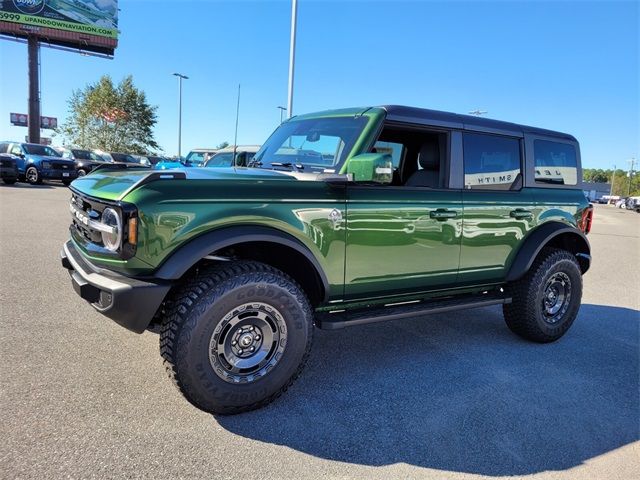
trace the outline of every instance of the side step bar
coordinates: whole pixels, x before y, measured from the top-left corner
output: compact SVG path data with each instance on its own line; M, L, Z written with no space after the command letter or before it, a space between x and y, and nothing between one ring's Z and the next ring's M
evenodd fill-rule
M358 309L332 312L316 312L316 324L319 328L330 330L343 328L349 326L387 321L473 308L512 303L512 298L499 294L476 294L469 295L401 304L389 304L384 306L366 309Z

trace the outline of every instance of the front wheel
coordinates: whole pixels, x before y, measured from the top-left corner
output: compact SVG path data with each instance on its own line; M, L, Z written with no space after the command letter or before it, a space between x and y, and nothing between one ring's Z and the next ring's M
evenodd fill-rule
M36 167L32 166L26 170L25 175L27 182L32 185L38 185L42 183L42 179L40 174Z
M234 262L203 268L183 285L170 301L160 332L160 347L168 375L187 399L198 408L214 414L231 414L260 408L280 396L300 374L310 351L313 329L313 316L309 301L299 285L284 273L270 266L256 262Z
M15 178L2 178L2 180L5 184L12 185L16 183L17 179L17 178L13 177Z
M545 248L541 252L529 271L523 278L506 286L507 293L512 296L512 303L503 305L504 318L510 330L522 337L536 342L545 343L554 341L563 336L573 323L580 307L582 291L582 278L580 269L575 256L564 250Z

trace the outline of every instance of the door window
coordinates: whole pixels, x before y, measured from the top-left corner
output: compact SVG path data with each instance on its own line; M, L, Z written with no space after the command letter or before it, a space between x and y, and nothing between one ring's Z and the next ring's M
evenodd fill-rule
M464 184L466 189L509 190L515 185L521 175L521 162L520 143L518 139L483 134L465 133L463 138L464 160Z

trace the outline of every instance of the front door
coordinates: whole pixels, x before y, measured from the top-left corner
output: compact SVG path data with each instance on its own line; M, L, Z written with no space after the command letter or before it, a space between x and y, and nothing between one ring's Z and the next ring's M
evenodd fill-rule
M462 200L460 191L453 191L387 186L356 186L348 187L347 198L347 223L345 283L345 300L353 299L386 296L398 293L420 292L452 285L456 282L459 260L462 223Z

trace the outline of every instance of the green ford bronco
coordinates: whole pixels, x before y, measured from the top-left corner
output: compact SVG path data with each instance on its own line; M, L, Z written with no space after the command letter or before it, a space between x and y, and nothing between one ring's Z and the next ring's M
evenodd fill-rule
M515 333L534 342L551 342L561 337L575 320L581 303L582 277L591 264L588 239L593 210L582 193L579 142L566 134L483 118L398 106L337 110L295 117L281 124L245 168L154 171L116 166L100 170L72 182L70 239L61 251L62 265L69 270L75 291L101 313L137 334L151 328L160 332L160 351L170 377L192 405L215 414L230 414L262 407L281 395L299 375L310 352L314 327L329 329L492 305L502 305L507 326Z

